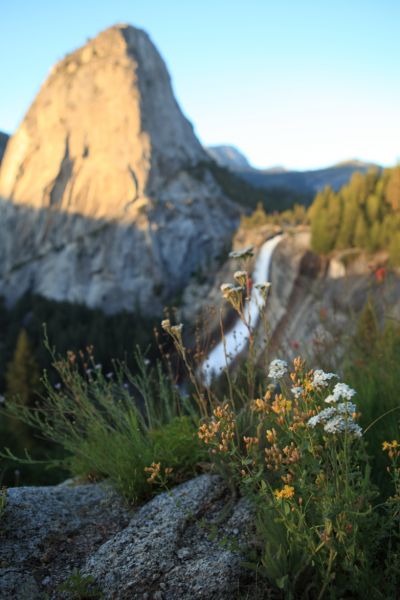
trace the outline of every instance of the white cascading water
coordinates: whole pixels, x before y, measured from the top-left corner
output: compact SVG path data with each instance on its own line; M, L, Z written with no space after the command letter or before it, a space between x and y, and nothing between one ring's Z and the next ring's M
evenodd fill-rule
M206 357L200 369L201 376L205 385L209 385L213 379L221 374L245 348L248 342L249 334L247 327L239 317L233 327ZM284 235L280 234L266 241L261 248L256 260L252 278L253 287L252 288L250 299L245 306L245 314L247 322L254 326L257 322L259 318L261 310L265 303L265 300L260 291L254 286L264 283L269 279L272 254L275 248L281 240Z

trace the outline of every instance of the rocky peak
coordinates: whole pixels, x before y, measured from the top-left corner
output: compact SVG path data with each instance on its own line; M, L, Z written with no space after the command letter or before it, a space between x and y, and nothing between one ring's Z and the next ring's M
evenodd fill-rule
M18 203L25 203L37 207L53 206L91 216L116 216L125 210L128 204L148 197L166 177L187 166L203 160L206 156L195 136L191 125L183 116L173 94L169 75L162 59L146 33L130 26L121 25L107 29L83 47L68 55L54 67L10 144L4 159L4 168L0 183L0 194Z
M12 226L12 240L6 230L0 242L0 293L6 293L11 301L29 288L52 298L81 301L113 311L139 304L149 312L157 310L170 294L182 288L197 269L217 256L231 234L237 221L237 209L224 194L207 170L195 176L195 166L209 159L175 100L168 71L159 53L145 32L127 25L117 25L104 31L81 48L69 54L53 68L16 133L8 143L0 175L0 196L3 200L2 228ZM152 289L162 290L155 302Z
M229 145L218 145L216 146L210 146L206 148L207 153L221 166L235 171L239 170L251 170L252 167L244 154L238 150L235 146Z

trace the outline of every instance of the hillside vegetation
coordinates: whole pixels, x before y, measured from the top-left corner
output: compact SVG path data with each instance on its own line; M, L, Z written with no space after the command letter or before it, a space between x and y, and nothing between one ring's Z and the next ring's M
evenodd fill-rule
M309 211L309 215L311 223L311 243L314 250L322 254L327 254L336 249L359 248L372 252L380 250L388 250L391 265L400 265L400 166L380 171L373 169L365 174L355 173L349 183L336 193L329 186L317 195Z

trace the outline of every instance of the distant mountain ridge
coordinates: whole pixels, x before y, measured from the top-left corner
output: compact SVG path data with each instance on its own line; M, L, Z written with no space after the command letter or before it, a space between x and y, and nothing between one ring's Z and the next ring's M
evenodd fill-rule
M253 169L245 155L238 150L235 146L229 145L219 145L217 146L209 146L205 148L208 153L219 165L232 170L249 169Z
M298 171L287 170L283 167L279 166L263 169L257 169L251 166L246 157L237 149L233 146L218 146L208 147L207 151L218 164L233 171L249 183L258 188L266 189L281 188L308 195L314 195L328 185L337 191L349 181L354 172L360 172L364 173L373 167L381 169L379 165L354 159L341 162L326 168L312 170Z

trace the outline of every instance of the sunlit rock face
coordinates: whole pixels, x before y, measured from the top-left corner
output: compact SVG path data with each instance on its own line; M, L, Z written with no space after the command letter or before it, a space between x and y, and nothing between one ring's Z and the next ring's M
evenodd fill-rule
M193 273L213 263L226 245L237 223L238 209L224 194L208 170L195 167L209 159L175 100L165 64L146 33L130 26L120 25L107 29L83 47L68 55L53 68L16 133L8 143L0 171L0 292L11 303L28 289L51 298L82 302L111 312L139 307L146 313L153 313L186 285Z

